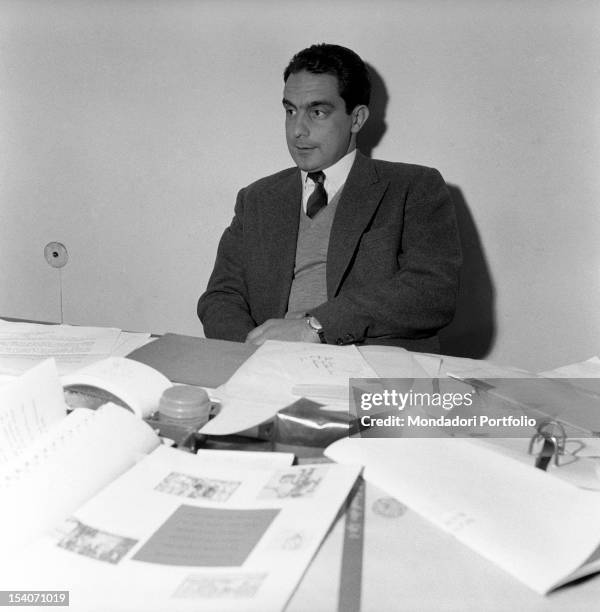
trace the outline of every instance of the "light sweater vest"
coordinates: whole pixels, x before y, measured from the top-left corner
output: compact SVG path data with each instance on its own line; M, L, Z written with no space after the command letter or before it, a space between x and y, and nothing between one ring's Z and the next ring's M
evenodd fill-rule
M309 312L313 308L327 301L326 271L327 255L330 232L338 202L343 189L343 185L325 208L320 211L314 218L310 219L305 212L301 210L293 279L288 302L288 313L300 312L304 313Z

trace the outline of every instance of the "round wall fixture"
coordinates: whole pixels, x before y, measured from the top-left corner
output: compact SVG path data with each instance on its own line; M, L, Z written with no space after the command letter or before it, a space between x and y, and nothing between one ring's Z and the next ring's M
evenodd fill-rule
M68 253L66 248L61 242L49 242L44 249L44 257L49 265L55 268L62 268L68 263Z

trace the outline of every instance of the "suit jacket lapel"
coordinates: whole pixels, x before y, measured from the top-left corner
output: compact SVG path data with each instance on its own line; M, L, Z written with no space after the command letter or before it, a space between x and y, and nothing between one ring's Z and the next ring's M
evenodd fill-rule
M267 230L263 238L264 252L266 260L264 269L272 270L272 274L263 279L266 294L270 297L269 301L273 309L273 316L283 316L287 309L295 262L302 193L300 174L299 170L285 178L282 184L275 186L271 191L264 193L264 206L265 223L261 226Z
M359 239L373 216L388 185L388 181L381 180L378 176L375 166L369 158L357 151L357 156L346 181L336 212L331 231L328 249L327 270L327 291L330 298L335 296L343 279L346 270L357 247Z

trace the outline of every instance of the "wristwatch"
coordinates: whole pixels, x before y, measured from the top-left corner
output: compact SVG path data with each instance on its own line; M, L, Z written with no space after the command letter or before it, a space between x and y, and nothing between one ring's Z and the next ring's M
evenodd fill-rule
M308 313L305 314L305 320L309 328L318 335L319 341L324 344L327 343L324 332L322 326L316 318Z

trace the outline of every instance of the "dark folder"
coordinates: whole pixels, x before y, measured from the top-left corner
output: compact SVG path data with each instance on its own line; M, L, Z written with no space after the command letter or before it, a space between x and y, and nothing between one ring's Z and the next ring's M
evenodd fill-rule
M167 333L154 341L142 347L131 352L127 357L148 365L159 371L173 382L182 383L213 388L227 381L231 376L257 348L255 345L219 340L201 338L171 333Z

